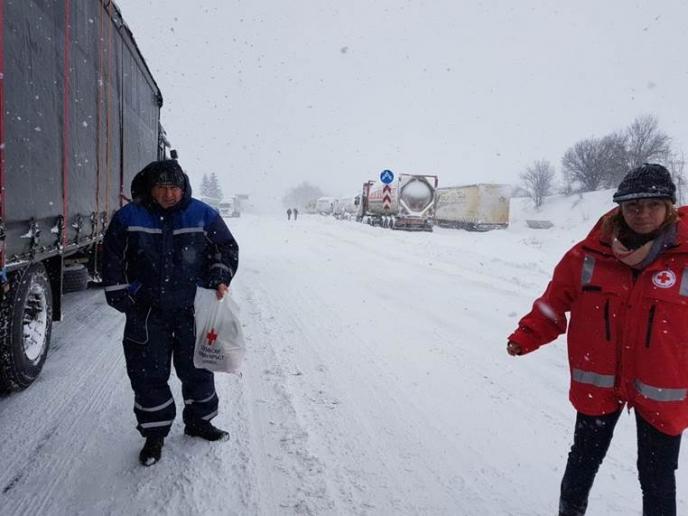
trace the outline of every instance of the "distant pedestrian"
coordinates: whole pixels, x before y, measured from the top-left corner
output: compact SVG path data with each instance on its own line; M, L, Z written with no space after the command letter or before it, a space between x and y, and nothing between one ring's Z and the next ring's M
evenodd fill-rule
M131 189L134 200L116 212L107 230L104 241L103 283L108 304L126 315L123 344L127 370L134 393L134 409L140 433L146 440L138 459L146 467L159 461L164 441L170 430L176 413L174 400L168 384L172 363L181 382L184 401L183 417L186 434L210 441L227 440L228 433L213 426L210 421L218 414L218 401L212 372L196 368L193 363L195 339L194 302L197 285L215 289L219 299L226 293L238 266L238 246L219 213L206 204L192 197L188 178L176 160L164 160L150 163L134 178Z
M287 208L287 212L288 220L291 220L292 211L290 207L288 210Z
M590 489L610 444L614 429L625 405L634 409L637 427L637 465L642 494L643 516L676 516L676 480L681 434L688 426L688 264L688 208L675 209L676 188L667 169L658 164L646 164L628 172L612 199L620 205L602 217L586 238L567 252L556 267L552 279L543 295L535 301L532 311L520 320L518 328L508 338L507 352L511 355L524 355L566 333L571 381L569 398L577 412L573 441L561 485L559 516L583 515L586 511Z
M297 220L298 212L298 211L295 207L293 210L294 218L294 220Z

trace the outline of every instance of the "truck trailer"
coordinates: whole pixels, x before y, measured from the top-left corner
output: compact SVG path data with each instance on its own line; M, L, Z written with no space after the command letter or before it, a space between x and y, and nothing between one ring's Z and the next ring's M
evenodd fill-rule
M322 215L331 215L334 213L334 209L336 201L336 198L332 197L321 197L316 200L315 208L316 212Z
M0 0L0 391L27 388L41 372L49 347L52 322L62 319L62 292L86 287L90 280L99 280L103 234L114 211L130 200L129 186L134 175L148 163L166 156L167 140L159 121L163 97L118 7L110 0L24 0L18 1Z
M360 201L360 194L358 195L354 195L347 197L338 198L335 203L334 212L335 219L343 220L349 220L355 217L358 208L358 204Z
M460 228L473 231L485 231L508 227L511 187L507 185L497 184L475 184L471 185L438 188L435 211L435 220L437 225L443 227Z
M232 196L222 200L219 204L219 211L222 217L228 218L240 217L241 213L240 208L240 199L236 196Z
M424 231L432 231L435 202L435 197L438 181L437 175L429 175L400 174L391 184L386 185L378 181L369 181L363 184L357 220L368 224L397 229Z

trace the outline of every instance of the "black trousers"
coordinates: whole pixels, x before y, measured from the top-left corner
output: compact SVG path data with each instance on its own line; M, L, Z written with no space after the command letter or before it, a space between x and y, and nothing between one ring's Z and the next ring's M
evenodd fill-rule
M622 411L618 412L603 416L587 416L578 412L574 436L574 442L569 453L568 461L562 482L559 511L560 516L583 516L587 508L589 493L596 474L609 447L615 426ZM638 458L637 465L643 500L643 516L676 516L676 492L675 471L678 467L678 460L681 436L672 436L664 434L653 427L636 413Z
M207 370L194 368L193 355L195 340L195 327L193 307L171 313L163 313L156 309L136 307L127 314L123 345L128 374L135 397L134 411L137 419L137 428L144 437L155 436L164 436L168 434L176 414L175 402L168 384L172 363L181 382L184 401L183 420L188 426L211 420L217 414L218 400L215 390L213 373Z

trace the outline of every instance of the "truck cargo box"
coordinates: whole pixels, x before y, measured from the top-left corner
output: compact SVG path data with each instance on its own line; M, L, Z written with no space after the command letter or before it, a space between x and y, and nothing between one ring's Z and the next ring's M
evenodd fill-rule
M495 184L476 184L463 186L444 187L438 189L435 212L435 220L437 225L445 227L463 228L468 230L481 231L508 227L509 221L509 212L511 187L507 185Z
M134 175L147 163L162 156L166 140L160 126L161 93L115 3L103 0L26 0L16 1L0 0L0 259L0 280L2 284L2 317L0 329L0 388L15 388L28 386L40 370L48 347L51 320L60 318L64 275L79 271L97 279L99 262L98 248L111 215L129 199L129 186ZM46 319L45 338L31 357L22 356L12 336L21 334L18 328L29 315L39 313ZM25 312L27 299L41 310Z

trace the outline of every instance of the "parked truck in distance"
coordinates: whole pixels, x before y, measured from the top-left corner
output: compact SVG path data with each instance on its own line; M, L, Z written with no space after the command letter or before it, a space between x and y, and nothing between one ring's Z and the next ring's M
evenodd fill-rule
M219 212L220 210L220 205L222 200L218 197L211 197L203 195L202 195L198 197L199 200L210 206Z
M233 196L222 200L219 204L219 211L221 216L229 218L240 217L241 213L240 208L240 200L235 196Z
M400 229L422 231L432 231L435 206L435 198L438 182L437 175L427 175L400 174L391 184L387 185L377 181L369 181L363 184L362 192L360 198L357 220L372 225L377 225L394 229Z
M460 228L473 231L485 231L508 227L511 190L511 186L498 184L476 184L472 185L438 188L435 209L435 221L437 225L443 227Z
M64 1L24 0L0 2L0 264L0 391L15 390L29 386L38 376L47 357L53 321L62 319L62 292L86 288L90 279L99 279L103 236L112 214L130 199L130 184L135 174L151 161L166 157L166 137L159 123L162 95L114 1L97 0Z
M336 201L336 198L332 197L321 197L316 200L315 208L316 212L322 215L333 215Z
M334 212L335 219L343 220L349 220L355 217L358 209L358 205L360 201L360 194L347 197L338 198L335 203Z

